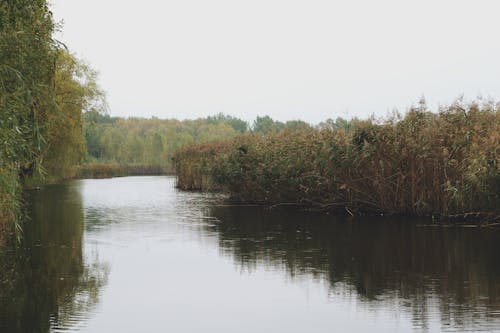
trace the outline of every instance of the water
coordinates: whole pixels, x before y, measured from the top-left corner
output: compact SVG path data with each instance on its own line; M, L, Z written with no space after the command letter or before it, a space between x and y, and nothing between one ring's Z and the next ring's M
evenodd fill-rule
M45 187L39 191L29 193L30 219L25 226L25 239L18 248L8 244L0 248L0 332L330 332L335 331L380 332L500 331L500 232L488 230L422 227L412 221L385 218L353 221L325 215L281 210L267 210L256 207L226 207L221 196L177 191L172 177L131 177L99 180L84 180Z

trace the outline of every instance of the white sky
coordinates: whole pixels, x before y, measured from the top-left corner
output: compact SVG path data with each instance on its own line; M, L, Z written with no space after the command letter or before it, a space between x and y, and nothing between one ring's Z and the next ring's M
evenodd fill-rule
M467 100L478 96L498 98L500 94L500 0L332 0L328 1L312 0L175 0L52 0L55 20L64 20L62 39L78 56L87 60L100 72L100 85L107 91L111 115L171 118L196 118L222 112L248 120L267 114L278 120L302 119L316 124L327 118L377 115L381 117L396 107L403 111L424 95L431 106L450 103L462 93Z

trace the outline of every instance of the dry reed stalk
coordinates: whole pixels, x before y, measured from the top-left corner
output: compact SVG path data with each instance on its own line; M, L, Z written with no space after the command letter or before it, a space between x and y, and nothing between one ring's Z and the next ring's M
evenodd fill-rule
M265 136L253 134L243 135L232 140L217 143L189 145L177 151L173 159L178 177L177 187L185 189L217 189L225 191L239 201L271 204L317 202L319 207L338 208L351 211L366 211L413 215L454 214L475 211L499 211L500 203L500 112L489 104L481 107L474 103L466 106L455 104L436 114L420 109L411 110L403 119L394 119L378 124L369 121L357 122L355 129L348 132L344 130L315 130L309 129L271 133Z

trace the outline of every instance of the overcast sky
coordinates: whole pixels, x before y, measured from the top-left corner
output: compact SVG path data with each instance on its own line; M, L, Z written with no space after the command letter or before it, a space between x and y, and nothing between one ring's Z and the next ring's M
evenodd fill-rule
M478 96L500 98L500 1L496 0L332 0L328 1L306 0L176 0L52 0L55 19L65 21L61 38L78 56L87 60L100 72L100 84L107 93L111 114L115 116L137 116L186 119L200 117L222 112L249 120L259 115L267 115L280 120L301 119L314 123L330 118L377 115L381 117L396 107L403 111L424 95L431 106L450 103L462 93L467 100Z

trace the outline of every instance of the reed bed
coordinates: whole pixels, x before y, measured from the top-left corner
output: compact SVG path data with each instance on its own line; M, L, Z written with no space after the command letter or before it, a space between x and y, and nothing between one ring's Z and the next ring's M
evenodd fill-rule
M0 166L0 235L7 228L14 226L16 230L20 228L18 217L19 217L21 209L21 186L18 180L18 175L14 166L3 165L5 166Z
M182 189L221 190L229 193L234 200L271 205L296 204L313 206L326 210L343 210L350 214L363 213L378 213L420 215L446 215L471 213L500 214L500 107L492 103L474 103L468 104L456 103L434 114L422 107L412 109L403 117L397 117L381 122L370 120L358 122L353 130L329 130L309 129L284 131L265 135L247 134L228 141L208 144L193 144L179 149L174 156L174 163L178 179L177 186Z
M200 190L211 191L224 189L213 179L212 170L221 155L226 153L232 150L234 145L233 140L227 140L218 142L190 144L183 147L175 152L172 158L174 165L175 173L177 177L176 187L185 190Z
M140 165L125 165L114 163L94 163L90 164L84 164L79 166L75 178L105 178L129 176L148 175L163 175L172 174L172 171L162 166Z

